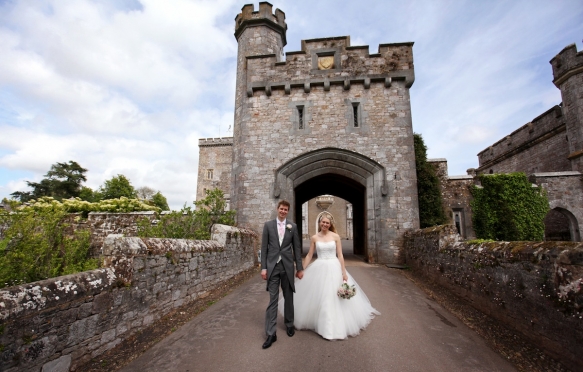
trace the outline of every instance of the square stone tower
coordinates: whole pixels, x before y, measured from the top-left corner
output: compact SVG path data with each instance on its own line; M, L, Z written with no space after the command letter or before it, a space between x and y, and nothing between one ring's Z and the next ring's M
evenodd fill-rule
M369 262L398 263L402 237L407 230L419 227L414 149L409 89L414 81L412 43L381 44L376 54L369 54L369 46L351 46L349 36L302 40L301 51L287 52L283 61L283 48L286 44L285 14L279 8L272 14L272 5L262 1L257 12L252 5L245 5L236 17L235 36L238 42L238 52L231 194L231 207L237 211L237 223L260 232L264 222L275 217L275 209L279 199L287 199L292 205L290 218L300 222L301 204L317 196L330 193L346 200L353 205L354 253L364 255Z
M199 159L197 185L196 200L202 200L206 195L206 190L211 190L218 187L224 194L225 199L227 199L227 205L230 205L231 170L232 164L232 137L223 137L221 138L205 138L199 139Z

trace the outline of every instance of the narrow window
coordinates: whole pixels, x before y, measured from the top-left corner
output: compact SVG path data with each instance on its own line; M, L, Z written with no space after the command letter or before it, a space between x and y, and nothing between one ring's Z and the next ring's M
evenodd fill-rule
M353 103L353 124L355 128L358 128L359 126L358 109L359 104L357 103Z
M463 211L461 210L453 210L454 223L458 233L460 235L465 238L464 224L464 220Z
M208 169L207 172L207 179L213 179L213 169Z
M298 129L304 129L304 107L302 106L297 106L298 114Z

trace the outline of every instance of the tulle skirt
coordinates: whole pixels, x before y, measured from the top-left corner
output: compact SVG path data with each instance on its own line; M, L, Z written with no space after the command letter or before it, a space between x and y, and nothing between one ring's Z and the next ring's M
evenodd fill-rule
M296 329L301 330L305 329L312 330L329 340L344 339L350 336L355 336L370 323L375 316L380 314L370 303L366 295L347 271L348 284L356 287L356 295L349 299L343 299L337 296L337 292L343 282L340 261L336 258L329 259L319 258L312 263L309 267L305 269L303 279L295 279L294 308L294 325ZM279 303L279 310L283 315L283 297Z

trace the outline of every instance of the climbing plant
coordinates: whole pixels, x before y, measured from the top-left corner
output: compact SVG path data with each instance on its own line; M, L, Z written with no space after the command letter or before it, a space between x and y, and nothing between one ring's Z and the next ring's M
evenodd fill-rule
M416 163L417 181L419 212L420 224L421 228L444 224L446 223L446 217L443 208L439 180L437 176L435 168L431 164L427 162L427 148L420 134L414 134L415 161Z
M485 174L477 176L481 186L474 186L470 189L474 200L471 202L473 227L477 237L481 239L492 239L502 241L540 241L544 239L544 219L549 210L549 205L545 190L541 187L533 186L528 180L526 174L518 172L507 174Z

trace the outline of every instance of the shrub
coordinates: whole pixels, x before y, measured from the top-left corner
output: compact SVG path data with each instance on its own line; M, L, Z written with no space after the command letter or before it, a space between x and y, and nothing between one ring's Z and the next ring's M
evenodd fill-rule
M544 239L544 219L549 210L549 205L545 190L530 183L524 173L480 175L478 177L482 187L473 186L471 190L473 198L471 205L473 213L473 225L477 238L484 239L492 239L502 241L540 241Z
M138 199L131 199L124 197L113 199L101 200L97 202L91 202L75 198L66 199L61 202L51 197L41 197L28 203L21 205L13 209L20 210L25 210L29 209L38 210L62 210L68 213L78 213L101 212L124 213L138 211L152 211L159 212L160 208L149 204Z
M71 237L64 234L68 224L63 223L63 218L68 214L59 202L54 203L46 203L40 206L22 208L14 212L0 212L0 224L4 224L8 227L3 232L3 237L0 241L0 287L16 285L92 269L98 268L98 260L89 258L90 236L89 231L76 231Z
M220 189L206 190L206 197L199 201L194 202L196 209L184 206L182 210L169 213L162 216L156 225L152 225L148 219L142 219L138 221L138 236L145 237L208 240L211 236L210 232L213 224L234 225L234 221L235 211L225 211L226 204L223 193Z

